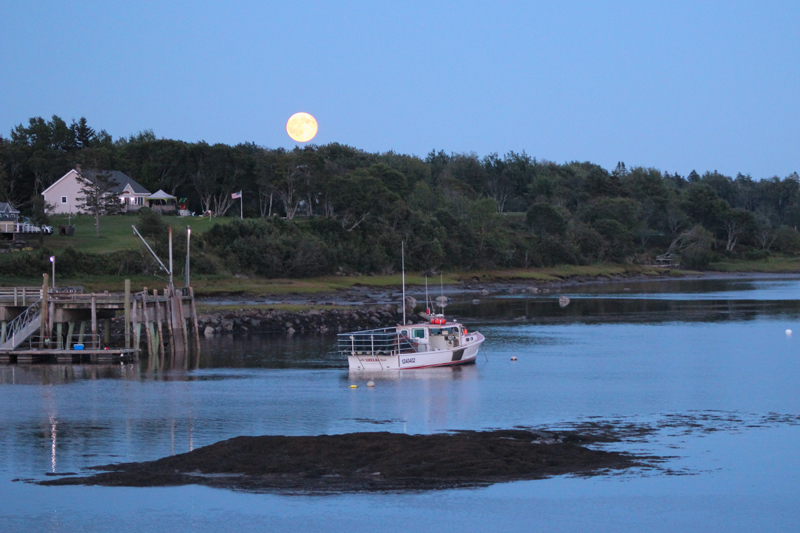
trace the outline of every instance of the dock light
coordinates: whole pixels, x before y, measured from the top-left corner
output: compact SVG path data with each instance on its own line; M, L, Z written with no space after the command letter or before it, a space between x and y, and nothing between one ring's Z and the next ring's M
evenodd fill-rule
M55 256L51 256L50 255L49 260L52 264L52 285L53 291L55 288Z

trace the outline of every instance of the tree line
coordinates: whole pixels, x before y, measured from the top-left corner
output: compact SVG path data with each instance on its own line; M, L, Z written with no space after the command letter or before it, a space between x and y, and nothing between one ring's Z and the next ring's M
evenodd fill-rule
M715 171L683 176L645 167L628 167L622 162L610 171L590 162L557 163L514 152L484 155L431 151L425 158L393 152L372 153L342 144L308 145L291 150L266 148L252 143L230 145L159 139L149 130L118 140L89 126L84 117L70 124L55 115L50 121L37 117L15 127L8 138L0 136L0 198L27 213L36 211L39 193L77 164L87 168L122 170L151 191L160 189L187 200L191 211L227 216L236 202L230 195L242 190L245 221L216 226L204 236L205 253L227 258L216 269L235 269L265 276L296 276L348 272L389 272L398 270L400 242L406 242L408 266L417 270L507 268L607 262L648 263L667 251L680 257L684 266L702 267L719 256L761 258L775 252L792 253L800 250L800 180L797 175L756 179L748 175L726 176Z

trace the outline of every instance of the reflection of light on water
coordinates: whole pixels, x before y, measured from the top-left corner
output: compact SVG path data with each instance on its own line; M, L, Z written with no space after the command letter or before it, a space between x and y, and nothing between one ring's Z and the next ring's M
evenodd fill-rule
M48 415L48 422L50 427L51 455L51 471L55 474L57 463L56 459L57 447L57 409L56 409L52 386L47 386L43 388L45 408Z
M193 418L189 417L188 422L188 426L189 446L189 451L193 451Z
M449 381L472 380L478 378L478 370L476 364L422 369L378 371L362 371L352 370L348 371L348 379L351 381L417 381Z
M51 427L51 464L52 472L55 473L56 469L56 451L57 431L56 426L57 424L54 417L50 417Z

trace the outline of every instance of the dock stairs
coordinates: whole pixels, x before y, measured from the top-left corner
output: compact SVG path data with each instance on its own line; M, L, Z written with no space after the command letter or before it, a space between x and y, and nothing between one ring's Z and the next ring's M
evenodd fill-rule
M22 313L8 323L4 329L0 333L0 350L14 350L41 327L42 300L39 299L30 306Z

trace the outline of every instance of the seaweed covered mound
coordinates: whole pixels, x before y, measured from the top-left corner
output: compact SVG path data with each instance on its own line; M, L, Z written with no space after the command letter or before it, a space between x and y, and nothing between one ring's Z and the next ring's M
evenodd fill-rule
M478 486L506 481L538 479L562 474L593 475L612 469L616 470L646 465L629 454L587 448L582 445L597 442L601 438L576 434L521 430L496 430L492 431L465 431L428 435L410 435L386 432L369 432L313 436L242 436L223 441L186 453L148 462L118 464L92 467L100 473L84 477L71 477L42 481L44 485L162 486L192 484L259 491L351 491L418 490Z

